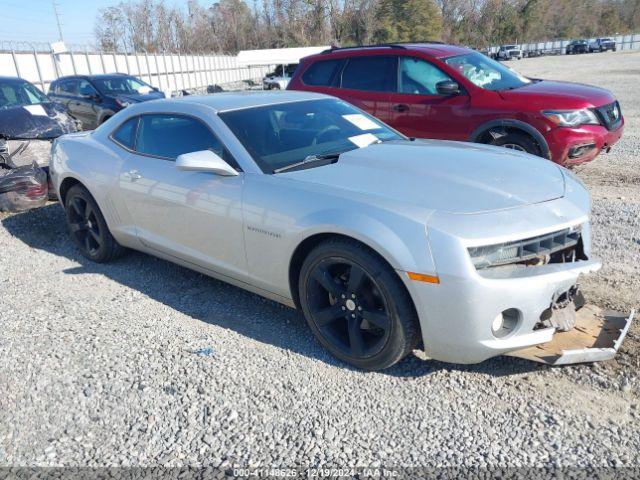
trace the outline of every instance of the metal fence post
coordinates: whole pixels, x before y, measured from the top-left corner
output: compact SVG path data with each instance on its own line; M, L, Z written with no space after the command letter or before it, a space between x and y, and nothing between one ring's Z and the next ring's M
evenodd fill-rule
M152 84L152 76L149 61L148 54L146 50L145 51L145 59L147 68L147 72L149 81L149 84Z
M93 73L93 72L89 55L88 50L88 48L85 48L85 56L89 72L90 75L94 74Z
M102 52L99 52L100 59L102 68L102 73L107 73Z
M129 55L127 51L125 51L124 54L126 69L128 75L130 75L131 74L129 62Z
M171 85L170 80L169 71L167 67L166 56L166 52L163 52L162 56L165 73L166 80L167 84L167 89L170 93L171 91Z
M138 55L134 50L134 55L136 60L137 70L137 75L142 76L142 72L140 66L139 57L138 59Z
M45 83L43 79L40 65L37 52L34 46L33 51L34 57L36 65L36 68L38 76L42 91L46 93L45 90Z
M171 68L173 73L175 90L176 95L179 89L178 88L177 75L174 62L174 56L172 53L170 57L171 59Z
M77 75L77 70L73 53L73 52L70 48L69 53L71 62L74 76L75 75Z
M153 56L156 69L156 74L158 83L158 87L161 91L162 89L162 83L161 79L162 79L159 65L158 60L157 53L154 53Z
M15 69L16 71L16 75L19 77L21 77L19 65L17 59L15 52L16 51L12 49L11 52L14 64Z
M182 64L182 60L180 52L178 52L177 56L180 69L180 73L182 81L182 89L187 89L187 85L185 81L184 70Z

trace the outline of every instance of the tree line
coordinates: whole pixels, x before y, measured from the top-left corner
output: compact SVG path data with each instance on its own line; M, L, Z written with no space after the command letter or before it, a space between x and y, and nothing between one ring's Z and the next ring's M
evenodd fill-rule
M343 46L389 42L439 40L478 48L504 43L541 41L550 39L590 37L640 31L640 0L246 0L219 0L206 7L194 0L189 0L185 7L172 6L163 0L128 0L99 11L95 26L96 43L101 49L109 51L185 52L202 53L208 52L233 53L246 49L271 48L317 45L336 45Z

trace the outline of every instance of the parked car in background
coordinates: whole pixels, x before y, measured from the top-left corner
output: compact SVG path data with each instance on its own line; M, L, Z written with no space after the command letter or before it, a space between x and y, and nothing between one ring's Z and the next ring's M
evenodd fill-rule
M64 106L54 102L34 85L23 79L14 77L0 77L0 211L19 211L39 206L46 202L48 193L47 176L52 141L61 135L78 131L78 123L66 113Z
M594 40L589 43L589 52L591 53L596 52L600 52L611 51L615 52L617 49L615 41L609 37L601 37Z
M565 51L567 55L576 54L589 53L589 45L588 41L584 39L578 40L572 40L567 46Z
M526 78L506 66L470 49L443 44L397 44L390 45L333 49L303 59L288 88L326 93L343 99L370 113L410 137L447 139L491 144L523 151L550 159L562 165L572 165L590 161L602 151L608 151L622 136L624 121L617 99L608 90L577 84Z
M145 251L302 310L315 337L335 356L358 367L375 370L390 367L418 347L435 360L470 364L505 353L519 355L523 348L545 344L572 350L573 356L538 353L538 360L554 363L612 358L629 326L616 334L605 319L591 315L576 287L578 276L598 269L601 262L591 257L589 226L589 194L574 174L538 157L493 147L449 142L411 140L342 100L315 94L289 91L229 93L138 104L121 112L92 132L64 136L55 143L52 153L52 176L65 211L70 236L82 254L94 262L107 262L122 254L124 247ZM598 348L584 350L607 328L607 339L598 339Z
M510 60L514 59L519 60L523 58L523 54L521 49L516 45L504 45L499 48L498 53L498 60Z
M290 80L298 65L299 64L289 64L284 66L281 65L277 66L275 70L267 74L263 80L263 88L266 90L282 90L286 89Z
M5 148L13 149L11 144L6 143L8 139L34 139L33 144L37 143L35 139L41 140L49 145L51 140L63 134L77 131L78 123L67 114L63 105L54 101L35 86L27 81L16 77L0 77L0 138L4 139ZM46 160L48 160L48 152L49 146L47 146Z
M49 91L49 97L65 105L70 115L82 122L83 129L94 129L122 109L132 104L157 99L164 98L166 94L136 77L122 74L106 74L102 75L83 75L62 77L52 82Z

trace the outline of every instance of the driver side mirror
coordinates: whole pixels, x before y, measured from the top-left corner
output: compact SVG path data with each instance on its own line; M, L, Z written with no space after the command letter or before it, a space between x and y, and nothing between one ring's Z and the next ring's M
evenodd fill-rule
M449 80L445 80L437 83L436 85L436 89L439 95L449 96L460 95L460 88L459 84L453 81Z
M176 160L176 168L183 171L209 172L222 176L237 176L238 172L233 168L219 156L211 150L205 150L179 155Z

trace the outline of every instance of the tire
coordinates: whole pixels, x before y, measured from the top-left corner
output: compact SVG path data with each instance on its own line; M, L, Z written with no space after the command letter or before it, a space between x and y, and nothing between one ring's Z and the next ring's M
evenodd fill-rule
M512 132L492 140L488 144L499 146L529 153L534 155L541 156L541 152L539 147L532 137L525 133L516 132Z
M71 237L83 256L97 263L106 263L115 259L122 255L125 251L124 247L118 244L111 234L104 218L96 202L86 188L81 185L75 185L66 193L64 205L68 229Z
M392 366L409 354L417 345L420 337L418 318L411 298L394 270L376 254L365 246L354 241L337 239L322 243L309 253L302 266L299 279L299 298L307 323L320 343L336 357L358 368L368 370L381 370Z

